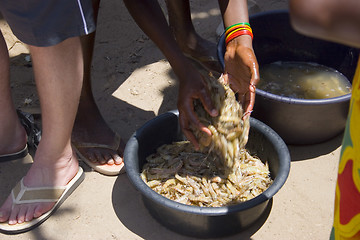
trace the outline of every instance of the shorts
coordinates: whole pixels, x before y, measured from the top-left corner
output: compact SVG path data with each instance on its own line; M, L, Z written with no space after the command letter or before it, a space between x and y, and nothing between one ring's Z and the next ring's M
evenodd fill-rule
M53 46L69 38L79 36L86 35L94 31L96 27L93 15L92 0L0 0L0 11L7 22L15 36L21 41L27 44L40 47Z

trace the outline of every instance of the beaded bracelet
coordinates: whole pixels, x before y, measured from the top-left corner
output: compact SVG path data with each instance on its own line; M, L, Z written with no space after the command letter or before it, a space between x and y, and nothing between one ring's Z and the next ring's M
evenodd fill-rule
M232 25L226 28L225 33L225 44L227 45L230 41L239 36L244 35L250 35L253 40L253 35L252 30L249 23L247 23L243 22L245 23L240 23Z

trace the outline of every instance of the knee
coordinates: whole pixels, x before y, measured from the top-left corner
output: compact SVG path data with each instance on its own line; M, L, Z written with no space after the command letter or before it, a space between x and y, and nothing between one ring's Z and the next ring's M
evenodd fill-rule
M289 9L291 24L294 29L299 32L306 35L314 35L314 33L320 29L326 29L331 23L331 13L330 9L331 0L289 0Z

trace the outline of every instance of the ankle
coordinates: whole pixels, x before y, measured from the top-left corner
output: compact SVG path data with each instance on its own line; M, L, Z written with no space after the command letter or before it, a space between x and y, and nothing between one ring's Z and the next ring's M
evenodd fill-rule
M21 150L25 147L27 140L27 136L26 132L24 128L20 123L19 121L15 121L13 122L5 123L2 127L0 137L1 141L0 148L0 154L7 154L17 152Z
M28 172L24 178L24 184L29 187L50 186L65 186L75 175L78 171L79 167L79 164L75 156L71 156L70 158L64 157L55 161L52 159L48 159L48 161L40 161L39 158L35 160Z
M69 159L72 157L73 153L70 139L64 143L61 139L61 141L57 141L61 138L51 137L47 136L44 134L37 149L36 153L35 158L41 158L48 159L46 158L57 159Z

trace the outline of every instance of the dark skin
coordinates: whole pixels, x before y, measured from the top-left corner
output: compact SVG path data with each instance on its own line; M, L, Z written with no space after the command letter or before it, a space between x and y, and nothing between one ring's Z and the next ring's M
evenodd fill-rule
M189 0L176 1L170 0L165 0L168 12L169 25L178 45L183 53L189 55L193 58L196 59L202 63L202 65L209 69L218 73L222 73L222 68L220 64L217 60L217 51L216 44L205 39L200 36L196 31L191 18L191 12Z
M234 39L227 45L224 57L225 65L225 79L229 82L231 87L234 92L238 93L239 99L245 110L245 116L249 117L255 102L255 87L259 80L259 68L252 45L252 38L248 35L244 35ZM225 27L227 27L240 22L249 22L247 6L246 1L239 0L239 1L220 1L219 2L220 9L222 14Z
M84 65L84 74L83 85L78 110L72 134L72 142L76 144L80 142L111 145L113 143L115 134L103 118L98 108L92 92L91 79L91 66L94 47L95 37L96 33L94 32L88 35L81 36L81 44L83 49ZM114 169L117 165L121 165L123 161L122 156L125 145L122 141L118 149L116 150L101 148L89 148L79 149L82 154L88 159L93 162L97 162L102 164L114 165ZM94 17L96 23L99 8L100 0L93 0Z
M195 113L193 104L194 100L199 99L208 113L214 117L219 115L213 104L203 76L199 72L184 55L173 36L160 6L156 0L123 0L130 13L139 26L159 48L166 57L179 80L179 93L177 106L179 111L179 119L182 130L187 139L193 143L195 148L199 148L199 143L189 126L193 126L211 136L210 130L201 123ZM243 97L246 111L250 113L252 109L255 97L254 87L258 80L258 66L252 49L251 40L248 36L240 36L229 44L225 58L225 76L229 81L233 90ZM225 27L230 25L236 22L248 22L247 3L245 0L235 0L231 1L218 1L224 18ZM239 11L228 10L233 7L237 7Z
M179 111L179 120L184 134L190 141L194 143L195 147L198 147L198 143L190 128L190 123L210 135L211 134L210 130L203 125L197 117L193 109L193 101L196 99L200 99L206 109L212 116L216 116L217 112L214 107L211 100L210 95L206 87L203 77L198 71L184 55L178 46L171 32L164 15L157 1L127 0L123 0L130 13L141 28L160 49L168 60L175 74L180 80L178 102L177 106Z
M244 40L240 38L235 40L231 41L227 47L227 50L224 57L225 65L225 79L229 82L231 87L233 91L239 94L240 99L239 99L243 106L243 109L245 109L245 113L244 117L249 117L252 110L254 106L255 100L255 95L256 85L259 81L258 65L252 48L248 47L242 42ZM250 84L248 83L250 78Z

